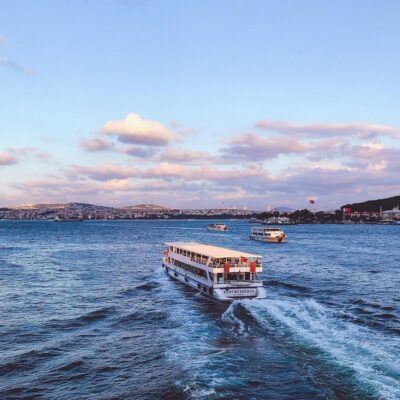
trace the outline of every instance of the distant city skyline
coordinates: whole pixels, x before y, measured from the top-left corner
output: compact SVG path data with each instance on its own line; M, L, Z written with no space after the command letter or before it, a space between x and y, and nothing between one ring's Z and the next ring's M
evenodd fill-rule
M309 199L315 199L318 209L334 209L346 203L398 195L400 191L400 75L400 25L398 21L400 2L387 0L384 4L374 1L257 1L248 0L183 2L147 0L17 1L3 0L0 19L0 207L37 203L80 202L120 207L148 203L179 208L219 208L226 205L257 210L285 206L296 209L307 208Z

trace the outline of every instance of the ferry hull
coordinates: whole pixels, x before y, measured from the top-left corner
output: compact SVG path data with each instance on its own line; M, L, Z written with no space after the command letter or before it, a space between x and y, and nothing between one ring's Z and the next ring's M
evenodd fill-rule
M203 295L216 301L227 302L244 299L266 299L266 291L262 284L259 286L254 286L250 281L249 284L233 285L224 285L224 287L217 287L198 281L190 276L186 276L172 266L169 266L163 263L163 267L167 275L173 279L177 280L198 291Z

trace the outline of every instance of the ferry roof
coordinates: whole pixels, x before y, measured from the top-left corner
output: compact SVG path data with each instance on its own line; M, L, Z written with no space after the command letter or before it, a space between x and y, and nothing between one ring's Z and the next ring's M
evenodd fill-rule
M215 258L238 258L242 256L248 258L262 258L262 256L260 255L229 249L200 243L196 242L169 242L165 245L176 247L188 251Z

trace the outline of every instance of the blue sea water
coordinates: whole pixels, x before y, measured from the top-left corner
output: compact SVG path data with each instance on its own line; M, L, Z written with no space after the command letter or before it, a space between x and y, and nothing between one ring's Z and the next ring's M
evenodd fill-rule
M0 221L0 399L308 399L400 399L400 226L344 225L302 225L285 227L289 243L276 245L250 241L247 236L252 225L242 221L227 221L229 233L206 232L207 221L101 221L69 223ZM235 302L227 306L210 301L178 282L170 280L161 269L163 242L171 240L192 240L255 252L264 256L263 280L268 292L267 300Z

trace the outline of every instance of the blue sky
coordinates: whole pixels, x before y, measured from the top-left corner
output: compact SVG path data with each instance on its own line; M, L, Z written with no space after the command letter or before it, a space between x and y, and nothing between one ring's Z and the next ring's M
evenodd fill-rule
M263 209L268 205L304 206L311 196L321 208L337 207L346 202L399 194L398 174L400 110L400 4L396 1L210 1L104 0L38 1L1 1L0 26L0 169L0 205L57 201L83 201L119 205L127 205L151 201L170 206L205 207L225 204ZM108 121L126 121L112 127L125 130L124 140L119 131L106 131ZM169 138L164 144L154 144L155 136L167 132ZM138 116L127 120L129 114Z

